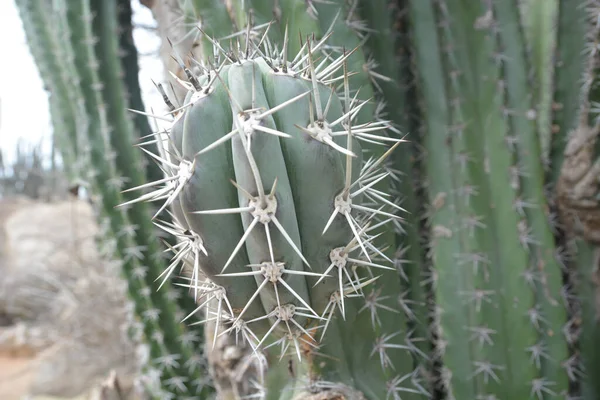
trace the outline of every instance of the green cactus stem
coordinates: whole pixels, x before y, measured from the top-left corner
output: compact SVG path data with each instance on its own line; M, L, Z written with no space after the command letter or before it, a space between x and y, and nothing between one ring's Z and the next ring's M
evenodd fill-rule
M171 206L175 219L167 224L171 232L178 232L180 241L173 264L163 273L166 279L186 257L193 266L190 285L199 298L206 298L204 316L226 326L224 334L235 334L258 350L266 350L275 345L281 346L283 358L288 351L302 362L309 362L309 373L342 382L355 382L356 388L374 399L386 394L386 375L379 374L380 369L392 371L393 364L412 373L411 345L391 342L399 333L385 334L377 328L381 321L376 309L385 303L362 307L371 313L363 312L353 297L361 297L382 271L395 270L385 250L376 247L374 231L396 217L397 206L390 202L370 203L382 196L373 187L388 175L381 167L402 140L381 134L390 126L386 119L363 124L354 121L366 103L351 97L347 55L343 54L326 66L313 60L326 42L307 40L298 54L289 54L285 45L275 54L268 42L262 49L256 45L236 53L221 51L219 67L210 68L182 83L190 93L181 111L176 114L168 137L156 135L167 147L157 157L166 172L165 179L138 187L156 186L132 202L161 200L163 207ZM362 142L394 145L378 158L369 158L362 162ZM330 354L341 362L317 361L320 354ZM358 343L364 341L363 346L351 350L340 343ZM366 373L357 369L366 359L372 367ZM400 288L399 277L394 273L394 281L386 283ZM339 96L332 84L338 81L343 83ZM329 329L335 332L335 341L327 341ZM342 328L347 322L357 327L351 331ZM395 315L395 325L403 319Z

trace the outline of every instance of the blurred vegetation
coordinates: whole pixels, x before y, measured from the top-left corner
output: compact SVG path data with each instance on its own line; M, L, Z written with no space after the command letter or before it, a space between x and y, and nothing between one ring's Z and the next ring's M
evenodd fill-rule
M27 143L20 139L13 151L13 157L8 157L9 150L0 148L0 198L23 196L33 199L47 201L62 199L68 195L68 183L60 164L60 160L55 150L54 143L49 157L45 157L42 150L42 142L35 144Z

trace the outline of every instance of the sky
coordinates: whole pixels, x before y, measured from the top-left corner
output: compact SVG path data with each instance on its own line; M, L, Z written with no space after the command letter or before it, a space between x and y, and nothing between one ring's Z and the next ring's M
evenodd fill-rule
M3 61L0 65L0 148L6 166L14 159L14 153L18 142L31 145L37 145L41 143L44 154L49 155L50 151L52 130L48 107L48 98L36 67L27 45L20 18L14 0L0 0L0 52ZM146 104L162 104L161 98L150 80L160 81L163 75L161 62L156 52L160 42L153 32L143 29L136 29L133 34L140 53L140 81L144 98ZM151 12L137 0L133 2L134 8L134 22L150 25L155 25Z

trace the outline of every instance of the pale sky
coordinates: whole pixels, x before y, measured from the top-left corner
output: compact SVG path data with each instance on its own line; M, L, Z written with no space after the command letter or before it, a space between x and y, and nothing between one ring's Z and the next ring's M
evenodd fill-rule
M43 89L39 74L28 49L17 9L13 0L0 0L0 52L3 61L0 65L0 145L6 164L14 159L13 154L19 139L31 144L38 144L42 140L44 152L49 153L52 130L48 108L47 94ZM153 33L146 30L139 29L133 32L140 53L153 55L140 57L141 68L140 80L146 105L153 104L162 104L162 100L150 80L161 81L163 76L161 63L155 53L160 41ZM133 2L135 17L135 21L148 25L155 25L150 11L137 0Z

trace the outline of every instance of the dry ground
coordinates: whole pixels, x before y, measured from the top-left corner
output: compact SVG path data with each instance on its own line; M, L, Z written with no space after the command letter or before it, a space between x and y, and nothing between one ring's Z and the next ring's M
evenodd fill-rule
M0 200L0 400L43 399L91 399L90 389L105 381L111 370L115 370L126 386L131 386L137 360L136 346L125 333L129 313L123 283L113 269L99 257L94 239L97 229L92 211L88 203L73 198L66 201L51 203L38 203L25 199Z

